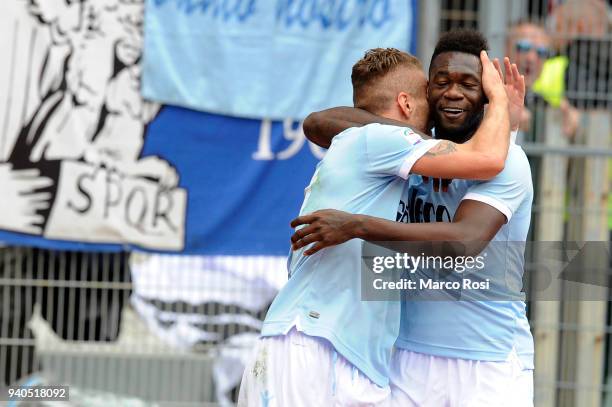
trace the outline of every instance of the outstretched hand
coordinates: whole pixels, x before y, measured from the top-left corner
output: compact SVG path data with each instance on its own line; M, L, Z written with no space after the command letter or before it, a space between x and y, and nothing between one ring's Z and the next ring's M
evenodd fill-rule
M500 76L504 79L504 85L509 104L510 124L510 129L513 131L519 128L521 121L521 115L523 114L526 89L524 76L520 74L516 64L510 62L509 57L504 58L505 77L504 78L499 60L496 58L493 63Z

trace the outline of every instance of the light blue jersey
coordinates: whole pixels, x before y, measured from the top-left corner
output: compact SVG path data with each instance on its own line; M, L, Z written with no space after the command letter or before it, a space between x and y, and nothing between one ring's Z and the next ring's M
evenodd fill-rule
M338 352L379 386L387 386L391 350L399 332L400 316L400 301L361 301L361 262L362 240L354 239L343 244L324 249L311 256L302 255L307 247L292 253L288 261L290 278L270 307L262 329L262 336L284 335L294 326L307 335L326 338ZM394 220L398 203L404 190L412 165L439 141L425 140L407 128L371 124L360 128L351 128L336 136L324 158L319 164L305 193L305 197L300 214L306 214L321 209L332 208L352 213L363 214Z
M530 167L526 156L521 147L511 142L504 170L493 179L486 182L462 180L453 180L447 192L434 192L432 181L425 183L419 175L411 175L406 197L402 198L396 220L407 222L451 222L462 199L468 199L483 202L494 207L505 215L507 222L493 238L482 275L502 276L502 286L516 294L512 297L506 295L502 301L486 301L489 297L484 296L485 301L474 301L468 297L475 292L461 292L462 301L407 301L402 303L402 317L400 333L396 347L429 355L487 361L505 361L514 349L519 356L525 368L533 369L533 341L526 315L525 303L521 294L524 259L524 245L530 224L533 191Z

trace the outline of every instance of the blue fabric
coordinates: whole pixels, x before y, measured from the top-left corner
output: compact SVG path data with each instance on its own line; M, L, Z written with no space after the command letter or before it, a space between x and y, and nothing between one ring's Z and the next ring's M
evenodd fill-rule
M142 157L159 156L175 167L179 177L179 188L185 189L187 194L184 246L183 253L237 255L286 255L292 230L289 225L290 220L297 216L306 186L318 161L309 142L304 139L298 122L272 122L269 134L269 149L260 146L266 125L259 120L240 119L198 112L177 107L164 107L155 120L151 122L146 132ZM31 235L1 231L0 240L14 244L67 250L116 251L134 247L144 249L137 244L103 244L49 240ZM260 156L268 159L256 159L258 150ZM288 140L288 136L295 137L297 141Z
M351 68L367 49L378 47L393 47L414 53L416 49L416 0L147 0L145 12L145 43L142 90L144 96L157 101L225 115L254 118L303 118L312 111L340 105L352 105Z
M308 335L328 339L337 352L379 386L387 386L391 350L399 332L400 316L400 297L395 301L361 301L361 282L362 240L352 239L342 244L326 248L311 256L303 256L309 246L291 253L289 264L290 277L273 302L267 314L262 331L263 336L284 335L294 327ZM351 128L335 137L325 157L320 163L308 187L300 213L304 214L321 209L331 208L393 220L402 194L406 186L404 178L411 171L404 164L414 162L436 144L436 140L423 140L400 127L371 124L360 128Z
M526 308L521 293L525 243L530 224L533 190L529 163L522 149L515 144L511 144L504 170L490 181L482 182L463 180L453 180L447 192L435 192L432 181L425 183L419 175L411 175L407 196L403 197L396 220L407 222L451 222L462 199L476 200L489 204L501 212L510 214L510 218L494 237L491 244L483 251L487 256L484 269L478 273L491 279L491 289L480 295L475 291L461 291L461 301L406 301L402 303L402 317L400 334L396 343L397 347L429 355L487 361L504 361L515 348L525 368L533 368L533 340L526 315ZM492 295L500 295L500 301L490 301Z

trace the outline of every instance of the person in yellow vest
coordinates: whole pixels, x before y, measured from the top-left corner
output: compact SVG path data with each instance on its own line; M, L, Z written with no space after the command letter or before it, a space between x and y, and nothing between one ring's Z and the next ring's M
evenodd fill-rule
M580 116L578 111L570 105L565 97L565 74L568 64L567 57L561 56L550 58L551 54L552 39L543 27L535 22L523 20L511 25L508 34L506 46L506 53L517 65L520 72L524 72L527 91L543 99L551 106L560 108L562 112L564 134L569 137L573 137L577 130ZM521 132L527 132L531 129L533 104L528 102L525 106L521 120Z
M565 80L566 72L569 62L568 57L564 55L560 55L549 59L544 63L542 71L540 75L533 85L532 91L540 96L551 106L560 108L562 113L562 128L564 135L570 138L574 137L579 126L580 118L580 112L574 107L569 102L565 95Z

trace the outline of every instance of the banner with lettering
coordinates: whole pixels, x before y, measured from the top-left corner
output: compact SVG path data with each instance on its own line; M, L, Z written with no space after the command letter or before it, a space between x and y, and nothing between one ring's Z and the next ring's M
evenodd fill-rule
M141 72L143 2L135 0L84 0L77 2L7 0L0 2L0 52L6 57L0 67L0 180L3 195L0 204L0 242L68 250L123 250L135 247L147 250L175 253L239 255L285 255L289 249L290 221L298 212L305 188L323 151L306 141L299 122L292 120L276 121L232 118L144 101L139 91Z
M252 118L303 118L311 112L338 105L352 105L351 67L369 48L392 47L415 52L416 0L146 0L145 25L145 49L143 67L143 95L153 100L215 113Z

